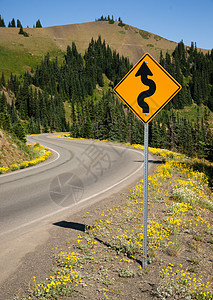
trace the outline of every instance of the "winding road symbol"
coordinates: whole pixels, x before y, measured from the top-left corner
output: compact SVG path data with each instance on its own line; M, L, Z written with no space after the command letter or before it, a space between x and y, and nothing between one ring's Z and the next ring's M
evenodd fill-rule
M142 57L113 89L115 93L133 112L144 124L148 124L169 101L181 90L181 85L158 63L149 53L145 53Z
M147 65L146 61L145 63L144 61L143 63L135 75L137 78L137 76L141 76L141 80L143 84L149 86L149 89L140 93L137 99L138 104L142 109L144 114L145 113L149 113L149 105L143 100L146 98L151 96L155 93L156 89L156 85L154 81L150 79L148 79L148 75L151 76L153 76L153 74Z

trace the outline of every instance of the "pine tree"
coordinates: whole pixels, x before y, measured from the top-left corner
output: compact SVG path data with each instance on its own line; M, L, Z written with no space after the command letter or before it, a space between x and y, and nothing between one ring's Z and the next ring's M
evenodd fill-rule
M8 112L4 113L0 111L0 128L4 129L5 131L12 132L12 130L10 118L9 114L7 113Z
M5 23L3 17L2 19L0 14L0 27L5 27Z
M24 31L22 26L20 26L19 34L20 34L24 35Z
M175 124L175 116L174 111L171 103L170 108L170 115L169 132L170 146L172 151L175 151L176 141Z
M23 126L21 122L19 121L21 120L18 120L13 124L12 129L16 136L22 141L26 142L25 133L24 127Z
M2 72L1 80L0 81L3 87L4 86L5 88L6 84L5 77L4 78L4 73Z
M165 60L163 56L162 49L160 52L160 61L159 62L162 67L165 68Z
M15 107L14 100L13 98L11 108L11 114L10 112L11 118L12 125L13 124L18 122L18 120L17 111Z
M3 93L1 94L0 95L0 112L2 113L6 113L7 111L7 104L6 97L4 93Z
M153 147L160 148L161 146L161 139L160 137L161 133L160 126L157 120L153 120L151 124L151 128L152 132L151 137L151 144Z
M16 27L15 21L14 17L11 22L11 27Z
M22 25L19 19L17 19L17 26L19 29Z
M42 28L42 26L40 21L39 18L36 22L36 28Z

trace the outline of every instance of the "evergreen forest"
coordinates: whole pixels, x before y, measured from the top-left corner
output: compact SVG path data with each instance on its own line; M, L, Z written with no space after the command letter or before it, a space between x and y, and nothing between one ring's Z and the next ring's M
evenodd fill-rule
M113 93L113 88L132 67L128 58L121 56L113 50L99 37L96 41L92 39L84 55L79 53L74 42L68 46L63 62L59 63L57 57L51 58L48 53L34 71L32 70L19 77L15 74L11 74L10 78L6 81L3 72L0 78L0 126L8 131L14 132L20 139L24 139L25 133L35 133L61 131L69 131L72 137L77 137L114 140L122 142L137 143L143 144L144 134L144 125ZM193 43L187 48L181 40L172 54L160 55L160 64L182 85L182 89L149 124L149 146L170 149L191 156L204 157L213 161L213 134L210 122L210 114L213 110L213 50L207 54L198 51ZM197 104L196 121L190 121L190 118L183 117L179 112L183 107ZM13 101L9 104L5 96L5 92L13 96ZM70 117L66 117L65 102L70 106ZM201 114L201 107L205 107L204 114Z

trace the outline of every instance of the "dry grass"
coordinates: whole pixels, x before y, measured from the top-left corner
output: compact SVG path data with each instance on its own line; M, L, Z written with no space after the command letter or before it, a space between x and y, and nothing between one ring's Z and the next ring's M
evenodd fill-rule
M4 72L8 78L11 72L19 74L23 74L26 70L39 64L43 56L49 51L51 57L59 56L59 60L63 58L63 55L66 50L67 46L75 42L78 50L80 53L84 54L92 37L96 39L101 36L111 48L116 50L122 55L129 58L131 63L136 63L145 52L149 52L155 59L159 60L160 53L161 49L164 55L167 52L171 54L178 43L173 42L149 32L127 25L122 28L118 26L118 22L111 24L105 21L100 21L96 22L91 22L75 24L56 26L41 28L27 28L23 29L29 34L29 38L19 34L19 28L0 28L0 72ZM206 53L208 50L201 50Z
M87 48L92 37L96 40L100 35L112 49L116 49L120 54L130 58L131 63L135 63L147 50L157 59L159 58L160 50L171 52L177 44L160 37L156 38L156 35L147 32L148 39L144 39L139 29L128 25L123 28L121 35L121 30L116 21L113 25L106 22L88 22L90 23L73 24L69 25L57 26L42 28L29 28L23 29L29 34L29 38L18 34L19 30L18 28L0 28L0 72L4 72L8 78L11 72L21 74L32 66L35 67L41 60L44 55L49 52L51 56L62 58L65 51L66 51L67 45L71 45L73 41L76 43L78 51L83 54ZM154 47L148 47L151 43Z

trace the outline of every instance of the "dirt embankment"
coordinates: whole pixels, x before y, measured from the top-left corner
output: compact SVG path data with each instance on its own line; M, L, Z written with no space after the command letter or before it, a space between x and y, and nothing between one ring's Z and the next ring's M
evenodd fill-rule
M0 166L5 167L12 164L25 160L30 158L29 155L24 148L21 143L17 144L17 143L10 135L5 133L4 131L0 129Z

